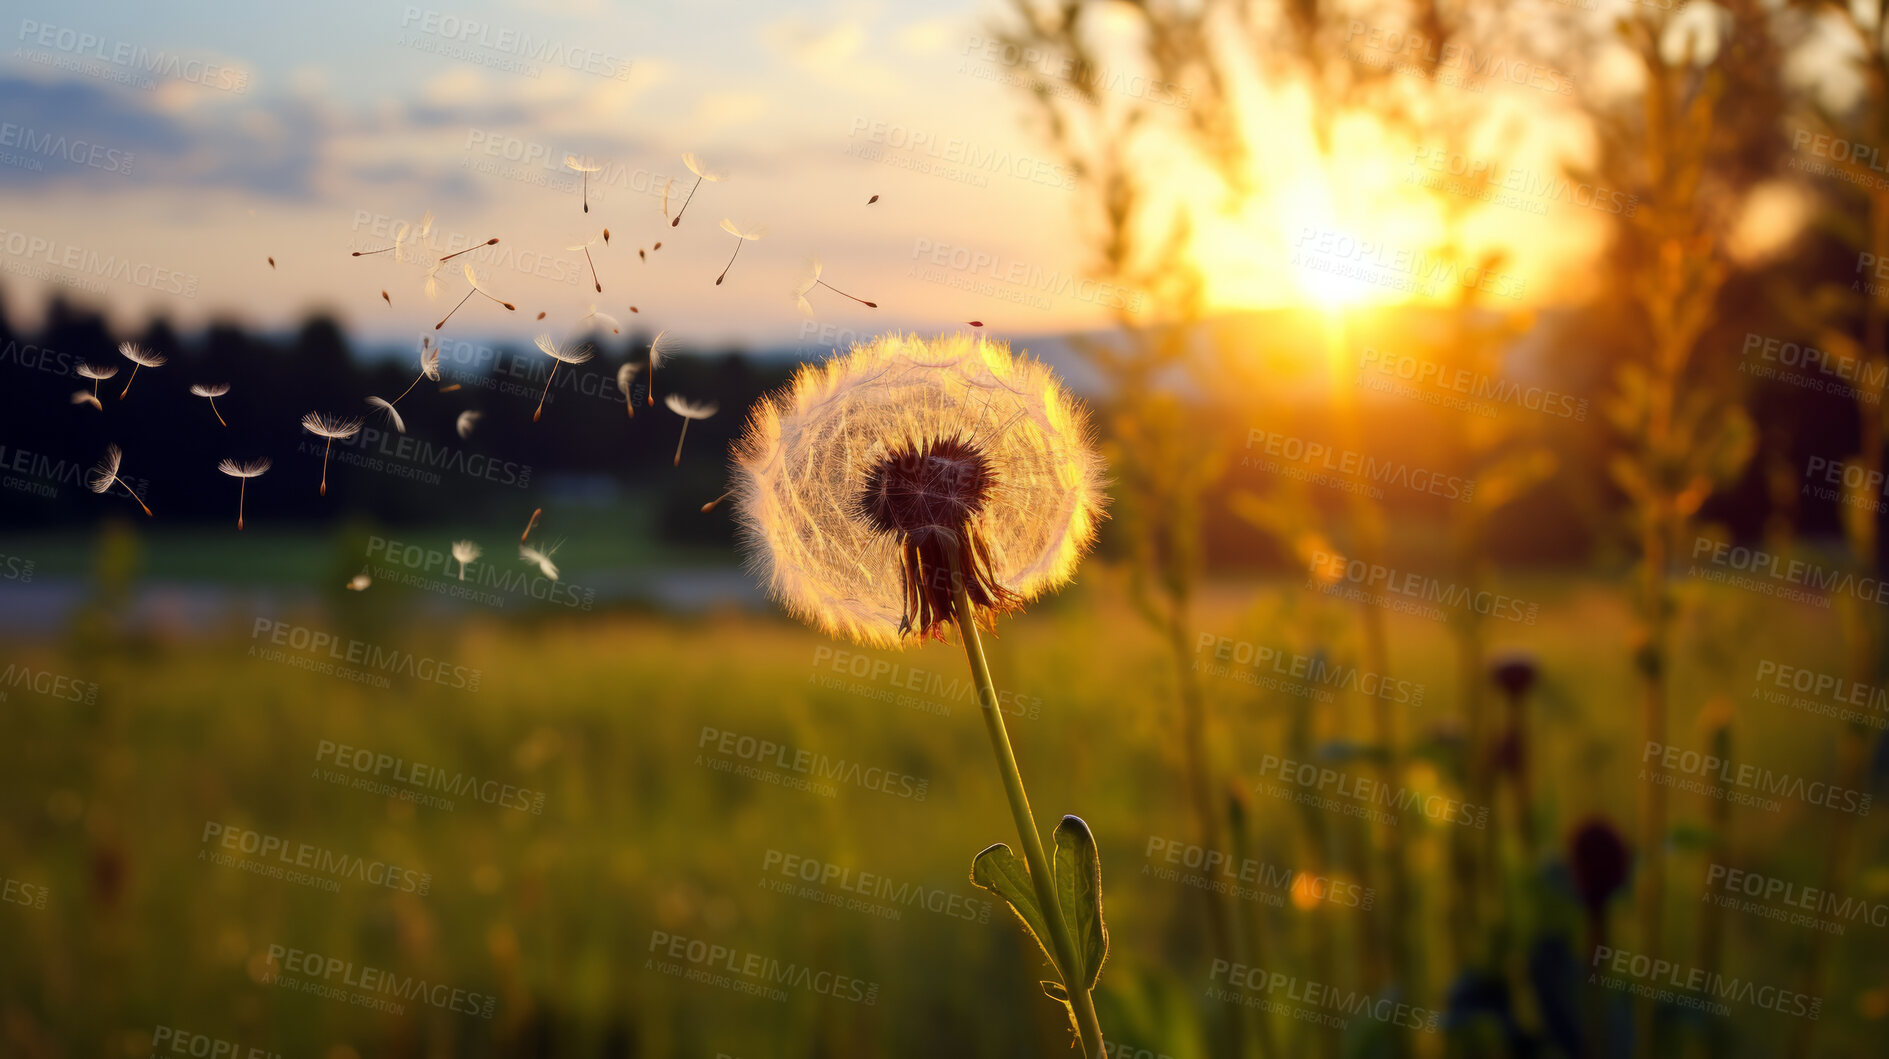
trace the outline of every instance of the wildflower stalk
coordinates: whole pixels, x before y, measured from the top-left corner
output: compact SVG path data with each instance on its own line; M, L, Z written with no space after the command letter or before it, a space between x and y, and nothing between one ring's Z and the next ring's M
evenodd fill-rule
M952 594L954 614L979 696L979 700L1036 895L1049 931L1059 970L1086 1059L1101 1059L1104 1053L1099 1022L1071 933L1059 903L1051 868L1037 830L980 639L975 615L954 550L946 549L951 560Z

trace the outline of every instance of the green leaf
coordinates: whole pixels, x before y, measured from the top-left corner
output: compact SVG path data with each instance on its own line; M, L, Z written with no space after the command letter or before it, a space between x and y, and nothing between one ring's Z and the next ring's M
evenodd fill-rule
M986 847L974 859L972 879L975 884L998 895L1008 904L1040 947L1053 966L1057 966L1051 943L1046 920L1034 895L1032 882L1025 864L1002 842Z
M1053 868L1058 902L1073 940L1080 965L1079 979L1084 989L1094 989L1107 954L1108 937L1102 909L1099 857L1093 836L1087 824L1078 816L1066 815L1056 829Z

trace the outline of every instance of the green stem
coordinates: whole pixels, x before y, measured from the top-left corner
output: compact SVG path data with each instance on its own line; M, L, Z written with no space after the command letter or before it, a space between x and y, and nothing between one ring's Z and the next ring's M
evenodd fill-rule
M983 714L1036 894L1052 937L1053 948L1087 1059L1103 1059L1103 1043L1099 1023L1070 932L1057 898L1051 868L1039 836L1008 735L975 620L974 612L953 554L953 601L955 617L978 691Z

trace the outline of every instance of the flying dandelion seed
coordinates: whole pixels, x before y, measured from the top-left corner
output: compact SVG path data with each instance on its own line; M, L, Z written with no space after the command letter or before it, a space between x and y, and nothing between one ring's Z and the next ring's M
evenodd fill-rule
M267 261L272 270L276 269L276 264L275 259L271 256L267 257Z
M1046 366L968 334L928 341L890 334L816 366L801 366L790 384L756 405L733 455L733 493L747 560L785 610L823 631L870 646L896 648L938 637L948 622L957 625L1028 870L1004 844L991 845L973 861L973 881L1005 896L1026 876L1039 914L1024 921L1060 973L1061 983L1045 983L1070 1015L1086 1057L1103 1055L1102 1035L1090 993L1106 958L1108 937L1101 910L1100 862L1087 823L1068 815L1056 829L1057 864L1053 870L1034 821L978 629L1070 579L1103 514L1102 463L1091 445L1083 413ZM1069 915L1087 916L1078 949Z
M459 580L463 581L465 577L466 565L475 560L482 554L481 546L470 540L459 540L452 543L451 551L454 558L460 565Z
M548 314L544 311L540 311L537 315L536 320L541 321L545 319Z
M443 256L438 259L442 263L450 260L455 257L468 253L481 248L498 244L501 240L497 237L493 237L482 243Z
M631 362L627 362L618 368L616 379L618 388L626 397L626 407L629 418L634 418L634 399L632 390L633 380L643 366Z
M145 350L134 343L128 341L120 344L119 353L134 364L133 371L127 380L127 385L121 393L121 400L126 396L139 368L144 367L156 368L166 363L167 357L162 354Z
M326 470L333 440L350 438L363 427L363 420L328 416L311 411L300 420L303 428L326 439L320 490L320 495L326 496Z
M256 460L241 462L231 459L225 459L219 462L218 470L225 474L239 478L239 514L237 523L239 531L244 530L244 506L246 498L246 483L250 478L259 477L271 468L271 459L261 458Z
M423 248L430 234L434 218L431 211L427 211L417 225L410 222L401 222L395 227L393 245L370 251L353 251L352 257L371 256L392 252L396 261L411 261L417 258L417 250Z
M94 381L94 388L92 392L94 399L94 404L102 410L102 405L98 404L97 399L100 381L113 377L118 369L116 365L94 365L84 361L79 361L76 370L79 375Z
M380 412L384 412L397 433L404 434L405 430L404 420L395 408L393 403L377 396L369 396L365 400L370 407Z
M438 393L450 393L458 391L462 388L461 384L455 383L440 387Z
M636 305L632 305L627 308L633 314L638 314L640 311Z
M722 284L738 253L745 241L758 240L764 237L766 230L763 226L745 230L739 227L730 219L725 218L720 222L723 230L738 237L735 250L726 266L715 282L718 286Z
M645 249L639 248L638 252L639 258L646 263L647 259L647 253Z
M602 166L591 163L587 158L580 160L576 155L566 155L565 166L583 174L583 212L588 214L587 183L589 173L601 171Z
M391 299L388 290L382 289L381 295L386 303L387 303L391 309Z
M123 486L149 517L154 517L150 509L132 488L119 477L119 472L122 462L122 451L118 445L114 443L108 445L105 456L94 468L88 486L93 493L105 494L114 483Z
M651 248L652 253L659 251L663 244L661 241L656 241Z
M714 415L719 408L714 402L692 403L674 394L665 395L665 405L673 412L684 419L672 465L679 467L684 443L689 423L696 420L706 419Z
M89 404L102 412L102 405L96 396L92 392L81 389L73 392L70 399L72 404Z
M821 286L870 308L877 308L876 302L868 301L839 290L824 282L821 278L823 265L818 256L811 258L804 271L802 279L792 292L798 306L805 315L813 315L812 306L805 296L815 286Z
M672 227L679 226L682 217L693 196L703 182L719 182L724 179L724 174L707 169L696 155L686 152L681 156L685 165L697 179L671 223ZM665 187L664 204L665 214L668 194Z
M976 328L981 328L985 326L982 321L974 320L968 322L969 326Z
M559 570L552 560L552 556L557 549L555 545L543 551L521 544L519 548L519 554L522 561L529 565L536 565L540 572L547 578L554 581L558 580Z
M582 251L585 257L593 278L593 282L596 292L601 293L602 289L589 248L598 240L594 237L582 243L566 247L567 250ZM607 242L607 228L603 239Z
M880 199L880 195L874 194L869 199L866 204L869 205L875 204Z
M356 575L346 583L345 587L349 590L358 592L366 590L372 583L372 579L365 569L360 573Z
M227 428L227 423L220 414L215 405L215 398L226 395L230 390L230 386L226 384L192 384L189 391L194 395L208 399L214 413L218 419L220 424Z
M706 514L712 512L720 503L731 495L732 490L702 505L700 509L701 513Z
M484 290L471 263L465 263L464 274L471 288L458 304L436 326L435 330L441 329L444 325L473 294L480 294L501 305L509 311L516 311L516 306L497 297Z
M647 394L647 405L654 408L654 381L656 370L662 362L673 354L674 343L666 341L667 329L658 332L650 344L648 358L649 380Z
M528 539L530 534L537 524L542 514L542 508L535 508L529 519L526 527L520 538L520 544L524 543Z
M603 242L607 245L610 243L610 230L606 226L602 231Z
M558 368L564 364L576 365L589 360L594 354L594 350L587 345L573 349L560 347L553 342L549 334L539 334L534 341L538 348L553 359L553 367L549 376L538 407L534 411L533 422L539 421L548 392Z
M440 381L441 377L440 362L440 348L430 346L430 336L423 336L423 346L420 361L420 372L409 386L391 402L387 402L390 409L408 394L422 380ZM370 398L370 403L378 399Z
M456 430L459 437L466 439L470 438L477 420L482 417L482 412L469 410L461 413L458 417L456 423Z
M620 334L620 321L611 315L600 312L593 304L586 313L578 318L579 323L589 320L596 320L608 326L612 334Z

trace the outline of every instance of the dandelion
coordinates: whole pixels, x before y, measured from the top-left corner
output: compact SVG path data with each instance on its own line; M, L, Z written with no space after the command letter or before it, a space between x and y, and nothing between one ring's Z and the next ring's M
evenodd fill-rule
M813 315L812 306L805 296L816 284L870 308L877 308L877 304L851 295L837 289L826 283L820 278L823 270L822 261L817 257L812 257L804 271L802 279L793 292L797 304L803 313L809 316Z
M735 235L738 239L735 250L726 266L715 282L717 286L722 284L738 253L741 245L750 240L758 240L764 237L766 231L764 227L757 227L750 229L742 229L727 217L721 221L721 228L729 233Z
M672 227L678 226L689 203L702 182L719 182L724 179L724 174L707 169L696 155L688 152L682 155L683 164L698 178L671 222ZM664 195L664 210L666 215L668 189L666 185Z
M105 494L113 484L122 485L149 517L154 517L151 511L129 484L118 476L122 461L122 451L116 443L108 445L105 456L95 467L88 484L91 491L98 494Z
M405 428L403 419L395 408L393 403L377 396L370 396L365 399L368 405L378 411L384 412L395 429L397 433L404 434Z
M531 532L537 524L542 514L542 508L535 508L529 519L526 527L520 538L521 545L528 539Z
M224 474L239 478L239 506L238 527L239 531L244 530L244 506L246 498L246 484L248 479L260 476L269 470L272 464L269 458L261 458L256 460L241 462L231 459L223 459L218 465L218 469Z
M369 251L356 251L351 255L355 257L378 255L391 252L397 261L409 261L416 257L416 248L424 246L430 234L434 218L432 212L428 210L417 225L410 222L400 222L395 228L394 241L391 246Z
M583 174L583 213L588 213L587 187L588 175L601 170L602 166L591 163L588 159L580 159L574 155L567 155L565 161L566 166Z
M478 419L482 417L482 412L470 410L461 413L458 417L456 423L456 433L463 439L468 439L471 435Z
M467 564L476 559L482 554L481 546L470 540L459 540L452 543L451 551L454 559L460 563L459 580L464 581Z
M634 401L632 387L634 378L642 366L633 362L627 362L619 367L616 378L617 388L626 396L626 408L629 418L634 418Z
M694 404L673 393L665 396L665 405L684 420L672 466L679 466L683 447L688 426L691 421L709 418L717 412L718 406L713 402Z
M92 392L94 399L93 404L103 410L97 399L100 381L113 377L119 368L115 365L94 365L88 362L80 361L77 366L77 373L83 377L94 381L94 388Z
M215 405L215 398L226 395L230 389L229 384L192 384L189 391L194 395L208 399L213 411L220 423L227 428L227 423L220 414Z
M501 240L497 237L492 237L486 241L440 257L438 261L443 263L463 254L468 253L481 248L498 244Z
M166 363L167 357L162 354L145 350L134 343L126 341L119 346L119 353L133 363L134 368L121 395L121 400L126 396L139 368L144 367L156 368Z
M650 407L654 407L654 378L657 367L674 353L674 342L666 341L667 329L658 332L650 344L648 356L649 380L647 395L647 402Z
M535 565L544 576L553 581L558 580L559 570L552 560L552 556L557 549L555 545L542 551L521 543L519 550L520 559L528 565Z
M464 274L471 288L466 295L436 326L436 330L441 329L450 318L474 293L482 294L489 299L501 305L509 311L516 311L516 306L497 297L484 290L472 265L468 262L464 267Z
M594 266L594 260L591 256L589 248L597 242L597 237L593 238L582 243L569 246L565 248L574 251L582 251L585 257L593 278L593 283L596 292L601 293L602 288ZM607 242L607 229L605 229L603 239Z
M82 389L73 392L70 399L72 404L91 404L94 408L102 411L102 405L96 396L91 392Z
M307 431L326 438L320 494L326 496L326 470L333 440L350 438L359 431L363 425L362 419L346 419L328 416L315 412L311 412L302 417L301 424Z
M1100 1030L1090 996L1108 947L1100 906L1099 864L1087 824L1070 815L1056 830L1057 862L1052 870L1031 813L983 651L978 627L1065 583L1093 539L1104 505L1101 462L1090 443L1084 415L1046 366L1013 356L1006 346L963 335L929 341L892 335L800 371L788 387L758 404L733 455L733 494L748 561L787 611L825 632L872 646L901 647L956 626L967 656L1026 862L998 843L974 859L973 880L1004 897L1027 923L1062 976L1047 991L1067 1007L1089 1059L1102 1055Z
M538 348L553 359L553 367L550 373L538 407L534 410L533 421L537 422L541 415L544 402L559 366L566 364L575 365L590 360L595 351L587 345L573 349L556 345L548 334L540 334L534 339Z
M347 582L345 586L349 591L363 591L372 585L372 579L365 569Z
M599 311L596 306L592 305L588 312L578 318L579 323L593 320L601 324L608 326L612 334L620 334L620 321L613 316Z
M437 381L441 380L440 359L440 348L430 346L430 336L423 336L423 346L420 361L420 373L405 390L391 402L387 402L389 410L409 393L423 379Z

